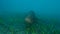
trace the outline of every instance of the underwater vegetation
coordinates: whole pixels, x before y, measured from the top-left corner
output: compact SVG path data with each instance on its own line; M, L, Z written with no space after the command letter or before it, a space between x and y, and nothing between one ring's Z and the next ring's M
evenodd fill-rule
M0 17L0 23L3 23L4 21L2 17Z
M55 19L51 19L50 17L51 20L49 21L54 22L54 23L51 23L47 22L50 24L46 24L46 20L45 22L42 18L38 18L35 14L35 12L31 10L26 16L24 15L26 17L22 18L21 17L18 13L16 17L16 14L15 16L11 15L13 16L10 15L6 20L1 17L0 18L0 34L60 34L60 29L56 29L56 24L53 24L57 22ZM7 22L7 23L4 22L8 21ZM6 24L9 23L9 25ZM24 26L24 27L23 28L23 26Z
M30 18L29 17L27 17L28 20L26 20L27 25L26 26L27 29L29 31L28 34L60 34L60 31L58 32L58 30L56 29L56 27L55 27L56 25L52 23L49 24L45 24L45 21L42 20L36 17L35 17L34 13L32 13L34 15L30 16ZM31 20L32 19L31 23L29 23L30 21L28 22L28 20ZM32 18L32 17L34 17ZM57 32L58 32L58 33Z

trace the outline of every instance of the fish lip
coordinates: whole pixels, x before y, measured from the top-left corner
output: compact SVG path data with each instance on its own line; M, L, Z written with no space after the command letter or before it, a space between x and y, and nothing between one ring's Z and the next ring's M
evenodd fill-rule
M25 21L29 23L32 23L32 20L29 18L25 18Z

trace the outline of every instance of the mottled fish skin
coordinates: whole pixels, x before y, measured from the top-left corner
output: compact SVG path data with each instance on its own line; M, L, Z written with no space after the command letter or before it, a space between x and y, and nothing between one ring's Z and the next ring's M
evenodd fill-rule
M25 21L29 23L33 23L33 22L35 19L35 15L33 11L28 12L31 14L27 15L27 18L26 16Z

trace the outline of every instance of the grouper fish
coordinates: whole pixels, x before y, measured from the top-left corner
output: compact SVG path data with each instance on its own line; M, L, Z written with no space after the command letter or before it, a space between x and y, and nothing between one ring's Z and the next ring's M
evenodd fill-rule
M34 11L31 10L28 14L25 19L26 26L26 30L28 30L28 34L32 34L32 27L35 23L36 21L35 17L36 18Z
M25 21L28 23L33 23L35 20L35 15L34 11L31 10L27 16L26 15Z

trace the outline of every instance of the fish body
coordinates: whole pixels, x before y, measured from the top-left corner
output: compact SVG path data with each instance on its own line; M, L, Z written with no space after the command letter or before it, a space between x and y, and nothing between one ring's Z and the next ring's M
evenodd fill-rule
M31 10L25 19L26 22L29 23L33 23L35 19L35 15L33 11L32 12Z

